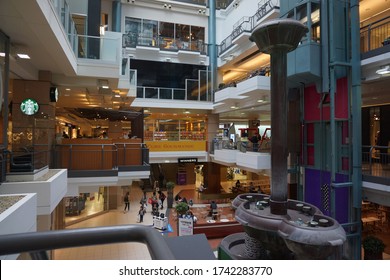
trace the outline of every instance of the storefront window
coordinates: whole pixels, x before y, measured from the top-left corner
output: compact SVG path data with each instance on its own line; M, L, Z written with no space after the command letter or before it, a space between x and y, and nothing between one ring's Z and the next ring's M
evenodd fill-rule
M80 193L79 196L64 197L65 211L65 224L69 225L80 220L80 219L84 219L89 216L92 216L100 212L108 210L108 192L107 187L100 187L95 191L97 192Z
M204 27L195 26L191 26L191 30L190 37L191 35L190 42L190 49L193 50L201 51L203 49L204 39L204 35L205 31Z
M168 49L175 48L175 41L174 43L175 35L175 28L174 23L163 22L159 22L159 47L164 49Z
M157 21L149 20L143 20L143 27L142 31L141 36L139 36L141 41L140 43L141 45L150 46L156 46L157 30Z
M167 22L160 22L152 20L132 18L126 16L125 25L125 30L123 36L123 47L136 47L137 45L150 46L155 46L164 49L172 49L176 50L180 49L200 51L203 51L204 47L205 33L205 27L193 26L182 24L178 24Z
M138 36L140 32L141 34L141 19L133 18L126 17L125 22L125 33L123 39L124 40L123 45L126 47L136 47L138 44Z
M318 3L311 3L311 35L312 41L319 43L320 43L320 7Z
M183 118L161 119L155 119L152 117L146 119L144 123L145 125L144 129L145 133L144 137L146 141L204 141L206 136L206 121L201 118L196 118L183 116Z
M177 48L180 49L189 49L190 35L190 26L188 25L176 24L176 40Z

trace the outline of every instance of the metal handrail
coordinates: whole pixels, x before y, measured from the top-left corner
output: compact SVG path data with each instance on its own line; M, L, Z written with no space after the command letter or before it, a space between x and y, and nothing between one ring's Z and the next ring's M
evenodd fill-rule
M123 225L119 226L73 229L39 232L20 233L4 235L0 235L0 255L7 255L16 254L24 252L28 252L37 259L44 259L46 258L42 251L67 248L107 244L126 242L140 242L146 244L152 259L165 260L170 260L175 259L162 234L155 229L147 226L135 225Z
M390 32L388 31L390 26L390 16L384 18L369 24L360 28L360 35L362 40L361 49L362 53L374 50L382 47L390 43Z
M257 22L270 12L273 8L274 9L279 7L273 4L272 0L265 0L258 8L255 14L249 17L244 17L238 22L234 25L231 33L223 40L219 46L218 54L220 55L233 46L233 40L237 37L244 32L252 32L256 26ZM243 26L246 22L249 26L243 28Z

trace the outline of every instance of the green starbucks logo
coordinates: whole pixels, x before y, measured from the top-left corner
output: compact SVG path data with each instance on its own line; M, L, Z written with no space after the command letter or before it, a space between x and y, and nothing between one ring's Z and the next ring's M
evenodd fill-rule
M39 108L39 106L37 102L33 99L30 98L23 100L20 106L21 111L25 114L28 115L33 115L38 112Z

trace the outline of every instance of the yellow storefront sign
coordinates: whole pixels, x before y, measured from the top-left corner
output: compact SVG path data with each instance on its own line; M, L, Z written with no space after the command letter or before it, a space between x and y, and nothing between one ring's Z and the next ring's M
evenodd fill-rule
M150 152L157 152L178 151L206 151L206 141L146 141L145 143L149 149Z

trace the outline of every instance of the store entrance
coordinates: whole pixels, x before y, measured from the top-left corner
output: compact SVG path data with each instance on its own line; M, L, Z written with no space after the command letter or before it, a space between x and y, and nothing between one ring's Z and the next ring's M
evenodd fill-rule
M108 209L107 187L99 187L98 191L94 192L85 193L81 193L77 196L66 197L64 198L65 208L65 225L68 226L74 223L84 220L89 217L93 216Z

